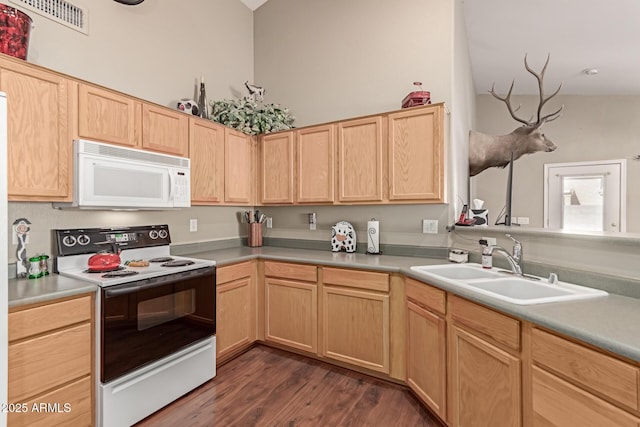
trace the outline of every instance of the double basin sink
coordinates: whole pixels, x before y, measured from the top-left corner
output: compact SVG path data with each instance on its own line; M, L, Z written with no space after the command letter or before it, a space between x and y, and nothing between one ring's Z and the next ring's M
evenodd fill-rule
M513 276L507 271L494 268L485 270L480 264L469 263L467 264L457 264L418 266L411 267L412 271L424 278L446 282L478 293L511 303L521 305L531 305L544 303L579 300L609 295L604 291L559 281L551 284L547 279L539 278Z

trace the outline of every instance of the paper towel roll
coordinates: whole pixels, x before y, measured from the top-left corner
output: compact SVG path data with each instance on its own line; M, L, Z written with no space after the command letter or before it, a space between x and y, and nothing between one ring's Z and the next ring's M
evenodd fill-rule
M367 252L371 254L376 254L380 253L379 242L379 221L375 220L375 218L371 218L373 219L367 222Z

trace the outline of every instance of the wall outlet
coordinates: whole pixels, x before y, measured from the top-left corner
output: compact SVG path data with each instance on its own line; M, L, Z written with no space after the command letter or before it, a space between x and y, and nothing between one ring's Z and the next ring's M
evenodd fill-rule
M423 219L422 224L422 232L425 234L437 234L438 232L438 220L433 220Z
M189 224L189 228L190 232L196 232L198 227L197 223L197 219L190 219Z
M272 217L267 217L266 220L266 228L272 228Z
M496 246L497 244L497 239L493 237L481 237L481 239L486 240L489 246Z
M528 225L529 223L529 217L517 217L516 219L516 223L522 225Z

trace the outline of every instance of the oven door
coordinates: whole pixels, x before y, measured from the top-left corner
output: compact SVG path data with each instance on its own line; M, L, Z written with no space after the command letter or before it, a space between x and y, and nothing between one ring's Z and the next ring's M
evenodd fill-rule
M102 288L101 295L101 382L106 383L147 364L158 360L192 344L216 334L216 302L215 298L216 272L215 266Z

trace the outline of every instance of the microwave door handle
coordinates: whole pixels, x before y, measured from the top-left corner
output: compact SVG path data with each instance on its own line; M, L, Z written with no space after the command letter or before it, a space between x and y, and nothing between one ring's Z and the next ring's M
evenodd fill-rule
M169 198L170 201L173 201L175 196L175 182L174 171L171 169L169 169L169 183L170 187Z

